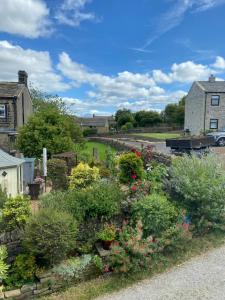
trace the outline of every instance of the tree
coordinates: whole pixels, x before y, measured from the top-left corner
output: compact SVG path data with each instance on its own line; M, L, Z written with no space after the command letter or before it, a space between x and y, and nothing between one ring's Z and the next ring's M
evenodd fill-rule
M134 119L133 115L130 110L124 109L123 110L119 110L116 112L115 119L119 128L126 124L126 123L130 123L134 124Z
M183 125L184 123L185 102L185 97L183 97L179 102L178 104L168 104L165 109L164 114L165 122L167 122L169 124L176 124Z
M136 121L138 126L142 127L149 126L153 126L158 124L162 122L162 118L160 114L158 112L152 111L140 111L135 114L135 121Z
M69 113L64 102L58 97L45 96L33 90L34 114L30 117L29 122L19 129L19 134L17 144L18 149L27 157L41 157L43 147L47 147L49 157L60 152L71 151L74 149L74 143L82 141L82 134L80 129L76 122L75 118L71 115Z

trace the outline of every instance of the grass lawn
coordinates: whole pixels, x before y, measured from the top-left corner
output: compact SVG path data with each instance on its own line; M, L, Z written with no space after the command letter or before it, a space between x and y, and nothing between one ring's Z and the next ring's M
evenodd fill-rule
M94 148L98 149L99 157L101 161L105 160L105 158L106 150L110 148L113 152L117 152L115 151L117 150L107 145L101 143L88 141L85 145L83 150L80 151L81 154L89 155L87 156L91 159L93 155L93 148Z
M224 234L222 233L210 234L203 237L194 238L190 241L187 249L174 251L170 256L166 257L165 256L157 259L157 263L152 262L151 268L147 271L143 271L138 273L125 275L103 276L90 281L81 283L62 292L45 298L42 300L71 300L69 299L78 300L90 300L103 295L107 293L111 293L127 287L141 280L148 278L165 271L172 267L184 262L193 257L208 251L216 247L223 245L225 241Z
M171 138L175 138L180 137L180 134L178 133L135 133L131 135L142 136L151 138L160 139L158 140L163 140Z

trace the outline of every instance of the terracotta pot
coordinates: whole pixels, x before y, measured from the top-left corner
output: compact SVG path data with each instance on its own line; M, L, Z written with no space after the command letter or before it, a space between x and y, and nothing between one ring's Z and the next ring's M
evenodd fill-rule
M104 250L110 250L111 248L111 247L113 240L109 241L102 241L102 245Z

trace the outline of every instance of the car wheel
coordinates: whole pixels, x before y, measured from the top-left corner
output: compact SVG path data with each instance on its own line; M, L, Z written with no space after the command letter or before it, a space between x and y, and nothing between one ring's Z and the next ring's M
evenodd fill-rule
M219 145L217 146L224 147L225 145L225 138L220 138L217 143Z

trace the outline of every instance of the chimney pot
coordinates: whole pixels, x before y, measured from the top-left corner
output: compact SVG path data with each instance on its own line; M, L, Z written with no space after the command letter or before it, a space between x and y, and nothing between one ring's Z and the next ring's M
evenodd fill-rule
M209 82L215 82L216 80L215 76L213 75L212 74L209 78Z
M28 75L26 71L20 70L18 72L18 83L23 84L27 86L28 79Z

